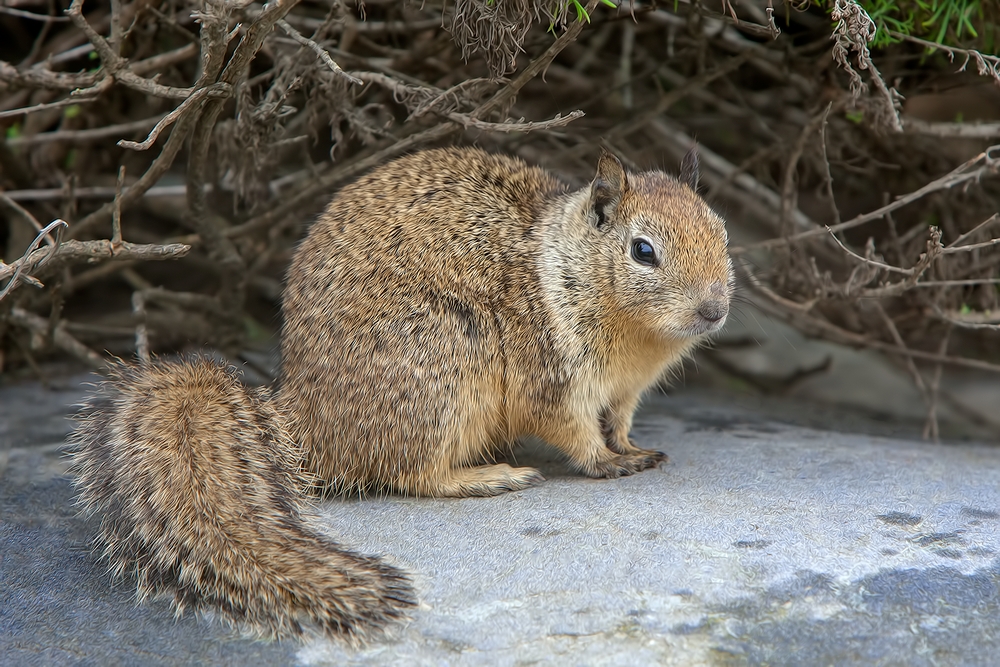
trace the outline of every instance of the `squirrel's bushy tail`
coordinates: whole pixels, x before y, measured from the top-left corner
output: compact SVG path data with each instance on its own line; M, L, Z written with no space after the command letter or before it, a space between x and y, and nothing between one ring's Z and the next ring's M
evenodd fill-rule
M360 637L404 616L415 600L405 574L373 557L364 557L344 548L306 524L311 511L305 492L311 479L301 468L302 452L289 435L285 416L276 409L265 391L242 386L234 370L202 357L139 366L119 363L80 410L71 443L72 466L81 506L102 518L99 543L114 575L136 578L139 600L160 593L173 594L177 615L189 608L215 613L242 631L261 637L279 638L314 632L338 636Z

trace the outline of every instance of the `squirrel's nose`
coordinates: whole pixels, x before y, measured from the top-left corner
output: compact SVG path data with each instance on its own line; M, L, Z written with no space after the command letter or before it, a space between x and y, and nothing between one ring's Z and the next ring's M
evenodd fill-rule
M717 322L725 317L728 313L729 306L727 301L723 300L709 300L702 303L697 312L701 317L710 322Z

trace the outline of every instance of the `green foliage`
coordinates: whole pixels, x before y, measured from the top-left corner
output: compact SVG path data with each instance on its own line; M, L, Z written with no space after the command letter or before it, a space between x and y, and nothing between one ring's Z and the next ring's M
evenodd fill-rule
M572 7L576 13L577 21L583 21L590 22L590 16L583 4L578 0L570 0L567 2L561 3L559 14L568 7ZM601 0L601 4L613 8L617 8L617 4L611 0Z
M853 110L845 112L845 118L849 121L855 124L859 125L863 122L864 118L864 114L862 110Z
M875 22L878 29L873 45L877 47L901 41L890 34L890 30L905 35L920 37L938 43L954 46L968 45L992 53L995 42L996 22L999 13L997 3L989 0L860 0L860 4Z

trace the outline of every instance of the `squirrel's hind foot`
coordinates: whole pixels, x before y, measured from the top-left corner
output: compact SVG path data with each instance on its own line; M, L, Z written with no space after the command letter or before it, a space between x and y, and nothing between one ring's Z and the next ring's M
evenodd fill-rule
M430 495L449 497L493 496L512 491L522 490L546 480L538 470L528 467L514 468L506 464L496 464L452 469L448 478L439 483Z

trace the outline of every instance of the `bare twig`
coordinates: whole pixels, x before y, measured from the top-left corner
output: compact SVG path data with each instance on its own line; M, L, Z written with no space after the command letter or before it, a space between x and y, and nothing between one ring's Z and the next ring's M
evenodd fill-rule
M83 130L62 130L31 135L8 138L6 141L8 145L13 147L32 146L55 142L63 142L76 145L112 138L116 138L122 135L150 128L163 118L165 114L159 114L152 117L136 121Z
M150 349L147 330L145 300L141 289L132 293L132 309L136 318L135 333L135 338L136 354L141 365L145 366L149 366L151 362L150 355Z
M223 219L209 210L204 186L215 125L224 103L222 99L211 99L206 102L197 118L191 138L186 177L188 204L186 216L189 224L196 228L210 255L220 266L219 306L223 312L236 313L242 308L245 288L245 261L224 230L226 226ZM225 13L231 7L224 2L218 2L218 16L213 15L203 28L203 71L199 83L205 84L218 73L218 83L234 86L245 80L251 63L275 25L297 4L298 0L271 0L244 33L232 56L223 69L222 62L228 40Z
M720 65L697 76L689 79L682 85L662 95L655 106L633 116L629 121L617 125L604 136L609 139L623 138L651 123L661 121L664 114L675 104L693 92L703 89L707 84L736 70L746 62L748 58L747 53L730 58Z
M65 22L71 20L67 17L38 14L0 5L0 13L36 21L45 22Z
M778 194L746 173L740 173L734 165L721 156L700 144L698 148L700 162L702 166L719 174L722 179L731 179L733 183L749 194L773 213L781 210L781 199ZM694 140L672 123L660 118L649 121L649 127L675 146L679 154L683 155L695 145ZM820 226L797 208L792 209L790 216L796 227L808 230L824 230ZM734 248L730 251L737 254L759 246L759 244L746 248Z
M731 252L738 254L753 250L786 245L808 238L819 236L828 232L837 232L856 227L877 219L935 192L948 189L972 181L977 181L985 176L996 172L1000 161L992 155L995 151L1000 150L1000 146L993 146L947 174L906 195L899 197L894 201L871 212L859 215L849 220L828 228L819 228L784 237L761 242L745 247L734 247Z
M37 220L29 211L17 204L17 202L2 191L0 191L0 201L16 213L29 225L36 231L42 230L42 226Z
M25 115L50 109L61 108L73 105L90 103L97 100L96 96L94 97L83 97L66 99L51 103L42 103L31 106L3 111L0 111L0 119Z
M882 319L893 340L903 353L904 360L915 384L924 396L925 402L929 404L930 399L927 387L922 376L917 368L912 355L909 354L909 350L893 321L887 314L879 301L873 301L873 308L878 312Z
M830 166L827 151L827 136L828 118L832 107L832 103L827 106L824 119L820 126L820 146L822 162L825 191L834 226L842 222L839 209L837 205L833 187L833 178L830 170Z
M28 88L62 91L71 91L71 98L57 103L61 106L92 101L96 95L92 88L104 79L104 75L97 72L66 73L49 71L46 66L73 59L94 51L93 45L86 44L27 69L20 69L4 61L0 61L0 81ZM197 45L190 44L183 47L139 61L131 65L132 74L141 76L183 61L195 55L198 50ZM37 106L3 112L13 116L53 107Z
M314 41L305 37L289 24L285 19L277 21L277 25L283 29L292 39L303 46L312 50L328 68L336 74L355 84L362 85L363 81L351 75L343 70L332 58L326 50Z
M766 297L758 302L760 306L770 313L788 321L803 332L839 343L857 347L874 349L891 354L956 366L977 369L1000 374L1000 365L976 359L936 354L910 348L903 350L896 345L883 342L839 327L824 319L813 316L810 312L817 300L811 300L804 303L798 303L777 295L744 265L740 267L747 278L747 283L758 293Z
M95 369L102 369L106 366L101 356L80 342L67 331L66 323L62 322L52 331L51 343L60 349ZM42 340L48 339L49 329L49 324L48 320L18 307L14 307L10 311L8 316L11 323L29 330L32 334Z
M973 286L989 284L1000 284L1000 279L980 278L982 279L955 280L923 281L916 283L914 287L946 287L969 286Z
M860 256L851 250L833 234L831 232L831 236L837 245L852 258L869 266L875 268L891 272L898 273L909 276L914 275L914 269L905 269L887 264L883 262ZM828 231L831 228L827 227Z
M263 228L267 228L288 216L292 211L338 184L356 176L388 159L420 146L443 139L457 131L457 126L449 123L417 131L411 126L403 126L412 133L374 151L364 152L348 163L335 165L317 179L285 197L277 206L240 225L229 228L225 233L230 237L242 236ZM470 118L479 119L509 102L528 81L543 70L582 30L582 24L577 22L558 38L515 79L477 109L466 115ZM592 9L599 0L591 0L588 11Z
M942 250L942 254L952 254L980 249L1000 245L1000 238L995 238L988 241L959 247L950 247Z
M114 207L112 218L112 236L111 240L112 246L117 248L122 242L121 217L121 204L122 188L125 176L125 165L120 165L116 185L116 190L115 197L113 201Z
M487 116L494 111L504 108L514 100L522 88L539 73L543 72L561 51L578 37L584 26L583 21L575 21L557 38L541 56L533 60L516 78L470 115L474 118L481 119ZM601 0L589 0L585 9L589 16L595 9Z
M935 372L929 388L929 398L928 413L923 435L924 439L931 439L936 443L940 442L939 422L938 424L937 412L940 395L940 388L943 364L939 362L935 366ZM942 356L946 356L947 350L950 340L952 328L948 326L940 343L938 353Z
M438 111L432 106L448 92L429 87L421 87L405 84L388 75L372 72L351 72L352 76L363 82L372 82L391 90L404 99L422 100L417 106L417 110L413 112L413 117L417 117L429 111L436 113L465 127L473 127L487 131L514 132L527 132L564 126L585 115L582 111L576 110L568 113L564 116L559 114L547 121L525 121L522 117L519 121L489 122L480 120L473 115L449 111Z
M971 237L978 232L990 226L994 223L1000 220L1000 214L993 214L993 215L967 232L963 233L952 242L946 246L946 249L951 249L956 247L965 240Z
M175 157L182 147L193 124L195 119L191 113L181 115L166 142L159 155L139 180L124 191L118 205L124 208L141 198L149 188L153 186L171 166ZM109 202L97 210L91 213L76 223L74 231L77 235L88 231L97 225L107 220L113 212L114 202Z
M13 201L52 201L65 200L71 196L77 199L105 199L112 200L116 194L116 188L105 186L75 188L70 194L65 188L45 188L21 190L12 190L5 193L6 197ZM186 192L186 187L180 185L152 186L141 195L146 198L169 197L183 197ZM214 188L208 183L205 188L210 191ZM124 188L124 192L128 192L128 188Z
M51 260L54 255L58 253L62 239L62 232L69 224L58 218L39 231L20 259L9 265L0 262L0 281L10 275L10 280L0 292L0 300L2 300L19 285L21 281L29 282L37 287L41 286L38 280L28 274L39 269ZM50 243L43 249L39 249L40 244L47 239ZM54 240L50 235L54 230L56 234Z
M894 38L921 45L930 50L945 52L953 63L956 55L964 57L964 60L958 71L965 71L970 62L975 62L978 74L992 77L996 83L1000 84L1000 57L993 55L987 55L975 50L951 47L943 44L926 40L913 36L890 30L889 34Z
M984 123L980 122L960 123L947 123L941 122L933 123L911 118L904 118L903 123L904 130L911 133L948 138L962 138L993 139L1000 138L1000 123Z
M157 122L143 142L134 142L126 140L117 141L119 147L140 151L146 150L154 144L163 130L174 122L185 112L205 99L214 95L223 95L228 96L233 88L229 84L217 83L210 86L199 89L193 93L177 107L172 111L164 116Z
M564 116L558 114L551 119L544 121L526 121L522 118L517 121L509 121L497 123L482 121L465 114L449 113L447 117L465 127L473 127L486 131L511 132L527 132L550 129L565 126L571 122L585 115L583 111L577 110L568 113Z
M799 160L804 152L807 140L818 129L826 123L832 104L828 104L824 111L811 119L801 131L797 140L786 163L782 185L780 214L778 227L783 234L787 234L787 226L791 221L791 210L798 207L795 200L797 195L796 182L796 172Z
M134 244L124 241L115 249L109 241L84 241L69 240L61 242L53 253L47 248L37 249L12 264L0 264L0 280L6 279L14 274L22 263L36 272L41 261L51 253L51 258L45 261L46 272L53 272L65 266L83 262L94 263L108 259L158 261L182 257L189 252L190 246L182 244L166 244L162 245L144 244Z
M359 33L366 35L393 34L403 34L423 31L443 26L441 18L431 18L411 21L356 21L352 28ZM289 16L286 20L290 23L309 30L315 30L323 27L327 27L329 34L335 34L345 31L345 25L337 23L327 26L325 20L302 16Z
M943 321L960 328L969 329L1000 331L1000 314L996 313L988 314L979 314L955 312L948 313L943 311L938 305L932 304L931 308L936 316Z
M73 0L67 13L76 26L85 33L99 54L106 74L128 87L146 94L171 99L186 99L193 93L195 89L165 86L140 76L131 70L126 59L120 57L116 51L106 40L95 31L82 14L83 0Z

